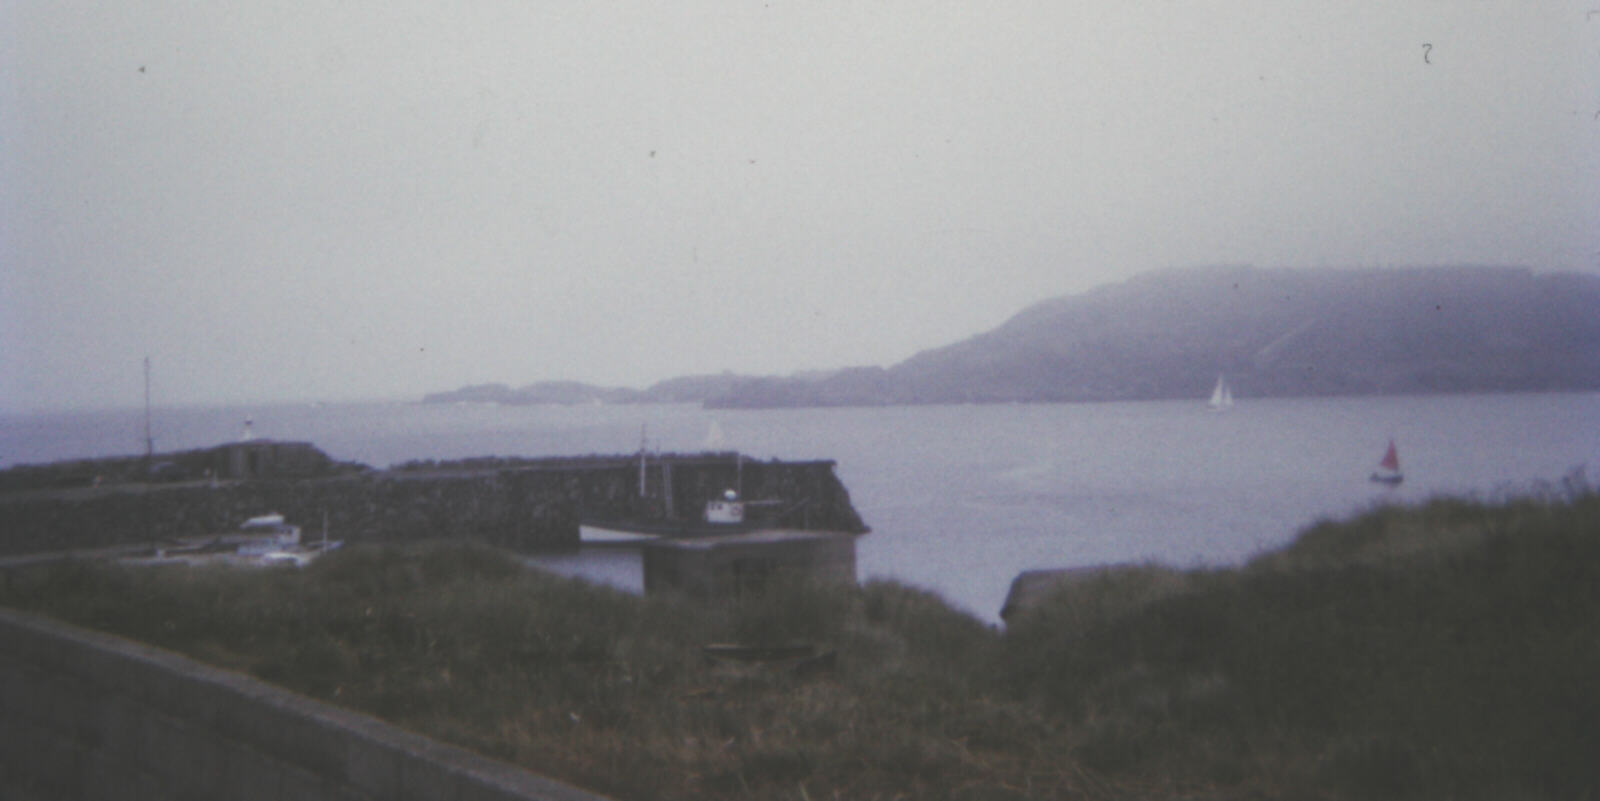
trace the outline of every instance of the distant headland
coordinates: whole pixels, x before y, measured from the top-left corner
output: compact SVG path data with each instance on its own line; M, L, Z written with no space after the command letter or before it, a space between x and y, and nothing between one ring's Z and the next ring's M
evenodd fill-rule
M678 377L639 390L551 380L518 387L490 383L426 395L427 403L569 404L698 403L714 409L948 403L1106 401L1204 397L1223 374L1239 398L1259 397L1600 390L1600 276L1539 273L1513 267L1445 267L1365 269L1276 269L1213 267L1162 271L1029 306L998 327L960 342L924 351L890 367L857 367L784 376L721 374Z

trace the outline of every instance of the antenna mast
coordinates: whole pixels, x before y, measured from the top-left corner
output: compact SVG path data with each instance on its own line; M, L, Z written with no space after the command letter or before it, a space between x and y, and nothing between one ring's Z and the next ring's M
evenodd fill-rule
M646 432L646 423L641 423L641 441L639 453L639 497L643 498L647 496L646 477L646 459L648 443Z
M151 432L150 403L150 358L146 356L143 363L144 373L144 427L146 450L146 460L153 458L153 438Z

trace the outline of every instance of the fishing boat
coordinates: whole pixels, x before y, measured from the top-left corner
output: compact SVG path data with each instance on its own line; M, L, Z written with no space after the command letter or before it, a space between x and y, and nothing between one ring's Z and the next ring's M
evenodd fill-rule
M217 564L245 567L289 566L304 567L321 556L342 546L342 541L328 541L326 515L320 542L302 542L300 527L287 523L283 515L274 513L250 518L233 531L208 536L184 537L143 548L120 558L119 563L131 565L204 565Z
M1389 441L1387 449L1376 470L1370 475L1369 480L1392 488L1399 485L1403 480L1403 475L1400 469L1396 446L1392 438Z
M1218 412L1227 410L1232 408L1234 404L1232 392L1224 376L1219 374L1215 387L1209 401L1209 410Z
M647 519L584 517L580 519L580 539L585 544L616 544L631 545L643 540L662 538L688 538L743 533L775 526L781 515L776 511L782 502L777 500L744 500L734 489L727 489L722 496L712 498L705 503L702 517L697 520L667 518Z

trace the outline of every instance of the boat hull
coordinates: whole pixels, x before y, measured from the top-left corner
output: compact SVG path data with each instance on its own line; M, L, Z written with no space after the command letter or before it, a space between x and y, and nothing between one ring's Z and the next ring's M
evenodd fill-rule
M1403 480L1403 475L1398 473L1389 474L1383 473L1374 473L1368 478L1371 482L1385 485L1392 488L1401 484Z
M598 518L580 520L581 527L628 534L672 538L689 538L749 532L766 527L755 521L742 521L738 523L713 523L703 522L622 520Z

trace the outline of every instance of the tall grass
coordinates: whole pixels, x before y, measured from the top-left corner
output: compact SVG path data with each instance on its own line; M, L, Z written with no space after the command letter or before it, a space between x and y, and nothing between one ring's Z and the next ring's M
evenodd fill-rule
M640 598L526 569L507 554L474 544L350 549L331 554L306 570L122 569L109 565L65 564L8 574L0 584L0 601L153 642L624 798L1425 798L1580 797L1600 791L1600 680L1600 499L1586 493L1499 502L1445 500L1314 525L1289 547L1235 570L1181 571L1150 565L1101 572L1068 586L1001 632L953 609L931 593L884 581L850 589L781 580L765 593L710 607L671 597ZM838 653L822 670L710 662L700 648L715 641L767 645L807 642Z
M1285 784L1360 797L1421 795L1431 797L1579 797L1600 788L1600 680L1600 497L1590 494L1564 499L1535 499L1496 504L1439 500L1415 509L1381 508L1347 523L1318 523L1282 552L1262 557L1241 570L1186 574L1186 591L1157 598L1129 613L1114 597L1104 605L1125 611L1083 620L1064 611L1084 603L1068 595L1011 629L1008 674L1046 705L1092 725L1079 756L1111 772L1251 772L1265 756ZM1135 574L1101 593L1126 596L1150 585L1150 576Z

